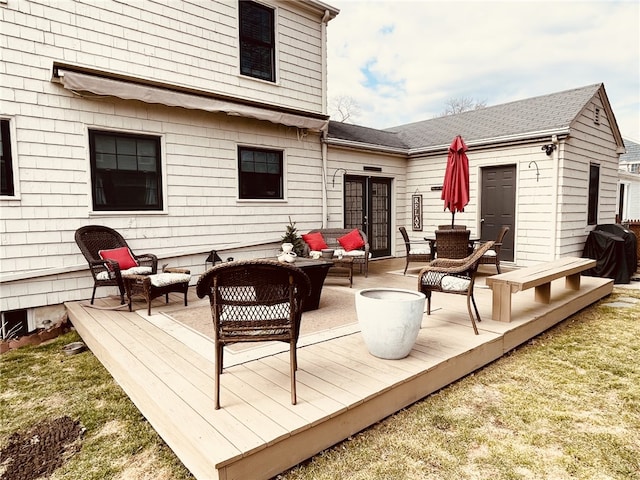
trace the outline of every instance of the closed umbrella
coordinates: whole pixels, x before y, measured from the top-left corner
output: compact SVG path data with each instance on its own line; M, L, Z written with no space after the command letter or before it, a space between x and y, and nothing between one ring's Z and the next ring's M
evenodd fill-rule
M455 213L459 211L464 211L464 207L469 203L469 169L468 158L466 154L467 147L460 135L457 135L449 147L448 157L441 199L445 201L444 209L449 209L452 214L452 227L453 229Z

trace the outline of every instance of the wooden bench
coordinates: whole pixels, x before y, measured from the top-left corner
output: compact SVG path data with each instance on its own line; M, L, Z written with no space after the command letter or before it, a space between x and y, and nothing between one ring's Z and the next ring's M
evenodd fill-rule
M550 303L551 295L551 282L559 278L566 277L565 288L573 290L580 290L580 276L583 271L595 267L597 260L573 257L565 257L557 260L492 276L486 279L486 285L492 289L492 319L507 322L511 322L511 297L513 293L535 287L535 301L546 304Z

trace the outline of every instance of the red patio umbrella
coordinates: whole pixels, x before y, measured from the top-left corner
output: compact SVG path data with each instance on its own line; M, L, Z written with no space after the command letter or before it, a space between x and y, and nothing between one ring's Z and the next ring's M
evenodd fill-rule
M467 147L460 135L457 135L449 147L448 157L441 199L445 201L444 209L449 209L452 213L452 227L453 229L455 213L459 211L464 211L464 207L469 203L469 171L468 158L466 154Z

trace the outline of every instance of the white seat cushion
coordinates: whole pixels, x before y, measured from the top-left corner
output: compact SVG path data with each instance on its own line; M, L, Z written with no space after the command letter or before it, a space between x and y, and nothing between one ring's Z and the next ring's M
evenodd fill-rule
M444 275L441 280L441 286L443 290L448 291L454 291L458 292L467 291L470 284L470 280L465 279L458 277L448 275Z
M496 253L494 250L489 250L482 256L485 257L496 257L497 254Z
M121 276L132 275L146 275L151 274L152 268L148 266L140 266L136 267L133 267L129 269L121 271ZM96 276L98 280L106 280L115 278L114 272L107 271L103 271Z
M410 254L415 255L427 255L431 253L429 248L422 248L418 249L411 249L409 252Z
M461 292L467 291L470 284L470 280L442 273L435 274L431 274L431 281L429 282L425 281L430 277L423 277L423 284L428 285L435 285L439 284L442 289L446 291Z
M149 278L152 285L156 287L163 287L165 286L183 283L188 283L191 277L190 274L180 273L159 273L161 274L151 275Z

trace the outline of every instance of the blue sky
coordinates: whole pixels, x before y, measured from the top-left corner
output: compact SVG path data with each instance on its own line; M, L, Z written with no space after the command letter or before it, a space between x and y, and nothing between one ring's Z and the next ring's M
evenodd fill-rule
M634 1L470 1L335 0L326 2L340 10L340 14L328 24L328 93L330 102L338 96L350 97L359 105L359 113L352 123L375 128L384 128L432 118L442 112L448 99L466 97L494 105L603 82L623 137L640 142L640 2Z

